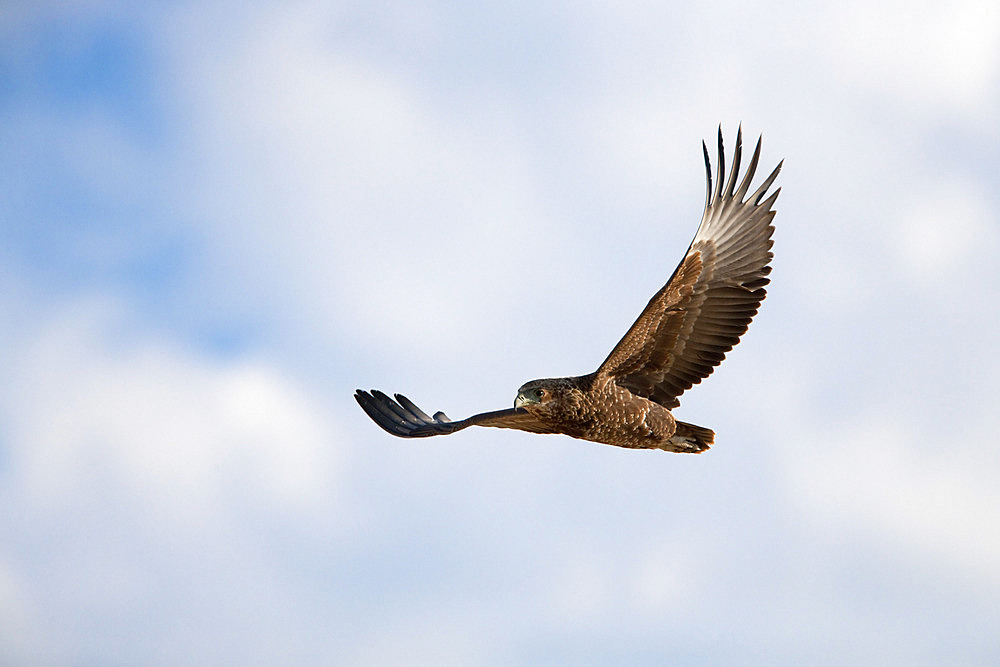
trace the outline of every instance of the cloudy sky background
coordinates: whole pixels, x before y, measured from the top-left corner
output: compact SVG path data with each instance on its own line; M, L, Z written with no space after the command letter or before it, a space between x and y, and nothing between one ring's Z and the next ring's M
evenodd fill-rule
M1000 361L996 353L1000 315L1000 8L994 2L678 3L298 2L272 6L237 3L6 2L0 11L0 663L9 664L341 663L346 664L674 663L994 663L1000 660ZM700 140L713 139L721 121L730 150L740 121L749 141L764 133L762 171L783 158L772 286L759 318L717 374L683 398L680 417L716 429L718 445L700 457L629 451L563 438L484 429L433 440L403 441L379 431L350 399L355 387L402 391L423 407L457 416L506 406L528 378L585 373L597 366L677 263L700 218L704 188Z

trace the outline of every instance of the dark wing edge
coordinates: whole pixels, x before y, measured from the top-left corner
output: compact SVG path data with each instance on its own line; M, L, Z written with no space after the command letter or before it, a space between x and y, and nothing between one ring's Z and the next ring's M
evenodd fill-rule
M712 283L724 282L750 288L762 287L769 282L770 266L773 228L771 222L776 212L772 208L780 192L780 187L768 196L768 190L783 168L783 159L752 194L747 194L759 163L762 137L758 137L755 148L746 172L737 188L742 152L742 127L738 130L732 166L727 179L723 180L725 168L725 156L721 125L718 136L718 160L715 190L713 194L710 160L707 147L703 141L707 188L706 202L702 221L688 250L709 250L714 267L706 280Z
M774 212L772 208L781 188L767 196L767 192L782 168L782 160L752 195L746 196L759 161L761 146L760 137L744 177L738 180L742 151L742 127L738 131L733 162L727 178L721 125L718 136L718 163L714 187L708 149L702 142L706 169L706 201L702 221L685 256L667 283L650 301L637 320L597 371L597 375L614 378L617 383L668 408L676 407L683 392L709 375L739 341L766 295L765 287L769 282Z
M471 426L479 426L507 428L536 433L552 433L556 432L541 424L535 417L522 408L511 408L503 410L481 413L460 421L452 421L442 412L435 413L433 417L429 416L402 394L394 394L395 400L382 392L376 390L366 391L358 389L354 396L359 405L374 422L390 434L403 438L426 437L449 434Z

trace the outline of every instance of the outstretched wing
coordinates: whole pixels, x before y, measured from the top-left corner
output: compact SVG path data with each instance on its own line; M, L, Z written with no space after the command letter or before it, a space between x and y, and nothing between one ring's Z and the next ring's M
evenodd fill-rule
M774 211L772 207L781 189L763 199L781 169L781 162L752 195L746 197L759 160L761 142L759 138L746 173L737 186L742 148L742 131L738 132L732 168L724 182L725 158L720 126L718 141L717 183L714 190L707 146L703 143L707 180L706 204L701 224L685 256L665 286L654 295L637 320L596 372L597 380L612 378L616 383L669 408L676 407L683 392L709 375L739 341L766 294L764 287L769 283Z
M401 437L425 437L448 434L472 426L483 426L515 429L536 433L553 433L557 432L545 426L523 408L514 408L478 414L460 421L450 421L443 412L437 412L433 417L429 416L403 395L395 393L395 400L377 390L368 391L356 390L355 398L364 411L382 428L391 434Z

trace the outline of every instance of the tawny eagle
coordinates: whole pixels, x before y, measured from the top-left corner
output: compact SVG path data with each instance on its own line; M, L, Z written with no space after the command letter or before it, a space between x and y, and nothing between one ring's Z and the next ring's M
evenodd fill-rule
M738 131L732 167L725 179L725 156L720 126L718 141L718 162L714 189L708 149L703 141L707 183L706 202L702 221L686 254L665 285L651 299L639 317L595 372L577 377L533 380L520 387L512 408L479 414L453 422L441 411L430 417L402 394L393 399L381 392L357 390L355 397L362 408L384 430L399 437L423 437L447 434L472 426L500 427L546 434L564 434L575 438L624 447L695 453L708 449L714 442L713 430L676 420L670 411L679 405L679 395L709 375L739 341L765 297L772 256L773 206L781 188L766 194L781 169L781 162L752 194L747 196L760 156L760 137L745 174L739 179L742 133Z

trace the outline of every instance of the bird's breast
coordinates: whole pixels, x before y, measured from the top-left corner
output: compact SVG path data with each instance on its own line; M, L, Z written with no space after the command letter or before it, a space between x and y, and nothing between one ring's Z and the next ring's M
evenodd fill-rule
M656 447L675 433L676 423L670 411L658 404L615 385L611 385L596 393L584 404L581 422L586 424L583 434L575 436L593 441L620 446L638 448Z

